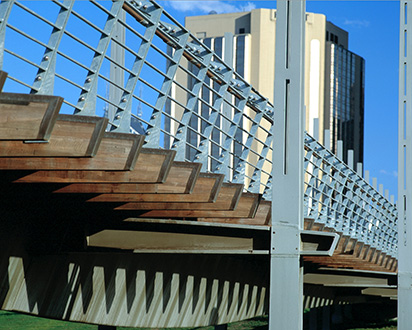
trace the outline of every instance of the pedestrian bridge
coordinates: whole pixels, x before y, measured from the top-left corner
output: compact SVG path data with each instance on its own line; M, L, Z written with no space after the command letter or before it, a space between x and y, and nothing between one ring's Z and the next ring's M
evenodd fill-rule
M224 324L268 313L271 242L278 239L271 229L277 215L272 210L272 191L291 193L288 188L272 184L272 151L274 144L273 124L274 106L209 48L183 27L159 5L151 1L74 1L24 2L8 0L0 3L0 83L0 163L2 216L0 235L0 309L66 320L113 326L156 327L189 327ZM396 207L346 164L309 134L304 135L304 217L300 234L300 256L304 269L304 308L363 302L384 303L397 296L397 256L398 236Z

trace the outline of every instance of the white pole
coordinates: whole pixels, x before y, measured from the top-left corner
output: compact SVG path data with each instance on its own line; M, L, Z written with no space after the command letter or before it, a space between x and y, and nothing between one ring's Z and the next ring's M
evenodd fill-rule
M411 170L412 162L412 94L412 1L400 1L400 28L399 71L399 97L398 128L398 232L398 330L405 330L410 329L412 322L412 230L412 168Z
M273 157L273 183L272 210L272 231L270 277L269 330L291 329L298 330L303 329L303 269L300 262L300 232L303 228L303 161L304 151L303 147L304 137L304 87L305 1L287 0L277 0L275 78L274 96L275 104L275 117Z

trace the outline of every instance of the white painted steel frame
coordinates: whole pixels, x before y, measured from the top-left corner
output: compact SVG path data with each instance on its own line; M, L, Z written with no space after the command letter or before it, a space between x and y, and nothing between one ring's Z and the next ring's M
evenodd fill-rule
M399 233L398 256L398 329L403 330L410 329L412 322L412 258L411 254L412 248L412 214L411 210L412 204L412 127L412 27L412 1L400 1L400 29L399 70L399 90L398 157L398 208L399 216L398 227Z
M74 4L74 0L66 0L61 4L61 8L57 18L51 35L49 39L48 46L41 61L39 69L35 79L31 93L46 94L52 95L54 90L54 80L56 63L57 51L63 35L72 9Z
M396 207L380 194L364 179L330 151L309 135L305 133L305 156L304 160L305 174L304 216L313 219L318 223L349 236L359 241L372 246L387 254L396 257L397 253L397 212Z
M6 31L7 21L10 15L10 13L14 3L14 0L10 0L8 1L4 1L0 2L0 68L4 67L3 66L4 53L5 47L5 43Z
M131 115L146 131L146 147L163 147L163 140L168 138L171 148L177 150L177 159L203 163L202 170L225 174L228 181L244 184L249 192L262 193L265 200L272 200L271 159L267 159L274 140L284 139L284 135L278 134L276 139L266 127L271 126L274 109L273 105L233 70L232 66L218 57L216 53L195 37L157 4L153 1L133 1L125 0L101 3L97 1L80 2L85 6L102 14L105 19L100 26L84 17L73 0L49 1L57 10L58 18L44 19L53 32L42 39L50 42L44 43L37 36L20 30L12 11L13 5L30 14L33 19L42 19L41 14L31 9L27 1L25 6L16 0L0 1L0 67L9 72L9 80L19 83L35 93L49 93L56 77L76 90L72 102L65 90L60 89L54 93L64 96L69 109L82 114L95 114L96 106L102 101L117 112L110 122L110 130L124 132L129 130ZM316 221L343 232L365 244L369 244L394 256L397 252L396 208L391 203L339 159L307 134L304 143L304 164L306 172L302 179L305 183L304 214L313 217ZM43 48L38 58L32 59L28 54L15 52L9 47L10 32L20 34L29 41ZM83 20L96 35L94 48L92 40L82 39L71 32L71 18ZM17 77L16 68L8 62L12 56L35 68L32 78L28 71L22 82ZM123 78L114 81L104 75L104 65L108 63L117 66ZM64 38L68 38L89 52L82 55L67 53ZM62 72L62 59L69 61L84 74L73 77ZM168 102L175 104L184 110L182 116L173 116L164 109ZM180 88L188 97L184 100L175 98L169 93L171 86ZM193 86L187 86L177 78L176 71L186 74L193 82ZM127 36L124 41L112 41L118 28L124 29ZM136 101L145 106L143 118L132 113L132 108L136 109ZM105 96L101 89L102 83L109 84L115 95ZM148 70L158 75L160 82L158 88L148 77ZM176 131L162 126L168 120L176 124ZM275 98L284 98L285 94L276 86ZM119 56L111 54L108 48L119 48ZM146 89L142 96L136 93L142 85ZM227 49L233 40L227 36ZM126 8L127 12L125 19L121 14ZM123 53L129 54L126 62ZM163 49L166 44L169 48L167 52ZM154 53L160 57L153 59ZM203 96L205 89L208 97Z
M103 63L104 58L110 43L112 35L114 32L117 25L117 22L121 12L124 0L114 1L109 14L102 34L96 49L95 55L90 66L84 86L77 104L77 109L75 110L75 114L88 115L90 116L95 114L96 110L96 100L98 79L97 78Z
M275 115L272 177L274 188L272 194L272 225L270 282L269 329L303 329L303 269L300 258L300 232L303 228L303 206L304 194L303 190L304 172L303 166L304 120L304 66L306 1L277 0L275 79L274 89Z

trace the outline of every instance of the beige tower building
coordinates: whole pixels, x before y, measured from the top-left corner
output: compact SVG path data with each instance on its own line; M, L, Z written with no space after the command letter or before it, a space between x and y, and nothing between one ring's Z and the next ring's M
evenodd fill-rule
M327 145L336 153L337 149L337 140L343 140L343 156L346 161L347 150L354 149L354 162L363 162L364 60L357 55L347 50L348 46L348 33L326 20L323 14L307 13L306 22L305 96L306 114L306 129L310 135L318 135L320 141ZM249 12L244 12L224 14L215 14L187 17L185 23L188 29L211 48L224 60L229 64L263 95L272 101L276 94L274 90L274 79L276 16L276 9L256 9ZM325 141L324 129L330 130L330 141ZM318 120L319 132L315 133L314 119Z

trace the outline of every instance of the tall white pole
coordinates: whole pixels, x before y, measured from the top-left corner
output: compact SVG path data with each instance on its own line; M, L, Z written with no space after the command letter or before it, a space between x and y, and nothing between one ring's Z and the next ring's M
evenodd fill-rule
M300 258L300 232L303 228L303 215L304 151L303 147L304 139L304 75L305 33L305 1L287 0L278 0L277 5L274 103L275 107L274 129L273 164L273 186L272 213L272 233L271 256L269 330L288 329L300 330L303 326L303 269Z
M398 251L398 329L403 330L410 329L412 322L412 149L412 66L412 1L400 1L400 34L399 67L399 100L398 153Z

